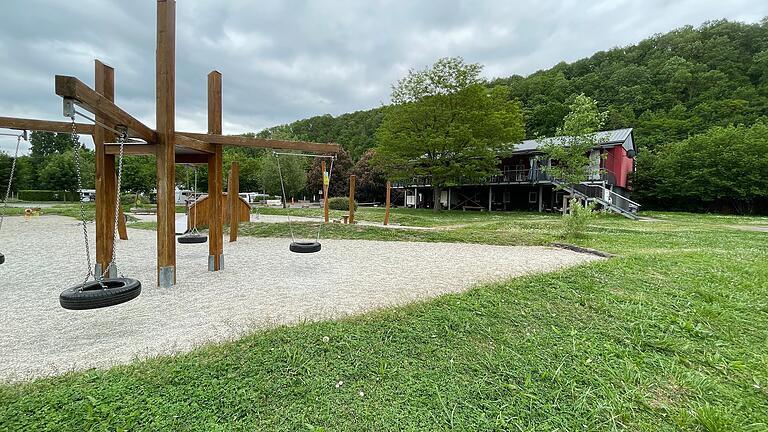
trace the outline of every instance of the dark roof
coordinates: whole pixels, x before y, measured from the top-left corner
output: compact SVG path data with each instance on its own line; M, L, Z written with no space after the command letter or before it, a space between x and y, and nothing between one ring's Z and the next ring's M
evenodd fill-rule
M601 142L601 146L606 146L623 145L628 149L633 148L632 135L633 129L630 128L611 130L597 132L598 138ZM544 138L540 140L526 140L515 146L514 152L536 152L544 144L554 143L565 144L567 137L558 137Z

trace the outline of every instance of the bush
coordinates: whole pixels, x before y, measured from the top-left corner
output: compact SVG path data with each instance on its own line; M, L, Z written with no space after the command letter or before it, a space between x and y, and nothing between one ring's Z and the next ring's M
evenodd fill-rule
M582 205L579 200L574 198L569 201L570 210L568 214L563 217L564 236L568 238L582 237L590 219L592 219L595 214L595 203L591 203L586 206Z
M330 197L329 200L329 208L333 210L338 210L345 211L349 210L349 199L346 197ZM357 208L357 204L356 200L354 204L355 206L355 211Z
M18 199L22 201L78 201L78 196L77 192L65 191L43 190L20 190L18 193Z

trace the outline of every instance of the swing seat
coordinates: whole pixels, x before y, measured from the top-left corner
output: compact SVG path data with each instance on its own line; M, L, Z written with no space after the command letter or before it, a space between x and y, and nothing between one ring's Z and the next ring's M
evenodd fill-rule
M318 242L292 242L289 247L290 251L296 253L313 253L321 251L321 244Z
M179 244L192 244L207 243L207 236L200 234L184 234L186 235L178 236L177 240Z
M4 254L0 253L0 264L2 264L6 261L5 260Z
M101 282L96 281L92 281L85 284L79 284L65 290L59 296L60 304L64 309L75 310L84 310L100 308L116 305L127 302L137 297L141 292L141 284L137 279L123 278L105 278Z

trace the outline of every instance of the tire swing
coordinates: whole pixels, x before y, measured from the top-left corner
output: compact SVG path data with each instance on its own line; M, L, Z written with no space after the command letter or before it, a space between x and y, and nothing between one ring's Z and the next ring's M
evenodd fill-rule
M0 212L0 229L1 231L8 204L8 199L10 195L13 177L14 175L20 144L22 137L26 142L28 139L27 132L23 131L20 135L2 133L0 135L9 136L13 136L17 138L17 142L14 155L12 161L8 183ZM5 258L4 254L0 253L0 264L5 263Z
M101 126L111 130L118 134L119 153L117 179L117 188L113 232L113 241L111 261L101 275L94 274L91 263L90 252L84 205L80 199L80 214L83 227L83 232L88 272L83 282L65 290L59 296L60 305L65 309L74 310L87 310L112 306L127 302L139 296L141 292L141 282L135 279L122 277L106 277L112 268L117 268L116 262L117 230L119 214L121 184L123 167L124 145L127 138L127 131L118 132L102 124ZM72 138L74 150L74 157L79 193L82 189L80 146L77 141L75 119L76 112L72 104L68 113L72 122Z
M194 214L192 216L192 229L177 238L178 244L198 244L207 242L207 235L201 233L197 230L196 217L198 210L197 205L194 210ZM193 166L194 176L193 196L195 197L195 202L197 202L197 167ZM187 214L190 214L192 207L188 200L187 205Z
M319 225L316 236L315 241L297 241L294 235L292 223L290 216L290 207L288 207L287 217L292 241L289 247L289 251L296 253L315 253L320 251L322 247L320 241L320 236L323 224L322 221ZM287 204L287 199L281 167L279 154L282 154L296 156L302 156L319 157L314 155L307 155L287 153L281 153L273 152L273 154L277 160L278 172L280 179L283 202ZM329 185L330 181L330 173L332 172L335 156L331 156L330 171L323 173L323 181L325 186Z

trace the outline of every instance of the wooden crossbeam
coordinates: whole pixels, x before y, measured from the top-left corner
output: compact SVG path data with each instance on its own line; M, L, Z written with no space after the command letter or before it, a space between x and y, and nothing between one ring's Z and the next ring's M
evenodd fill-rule
M182 134L176 133L174 137L175 145L195 150L209 154L215 153L215 147L214 145Z
M71 133L72 127L70 122L40 120L20 118L8 117L0 117L0 128L34 131L40 131L62 133ZM80 123L76 123L76 130L78 134L87 135L93 135L94 129L94 125Z
M130 135L138 137L150 143L157 143L157 133L153 130L123 110L108 99L86 85L76 78L69 76L56 75L55 80L55 91L57 95L64 98L73 99L78 105L92 113L105 119L114 125L121 125L127 127Z
M151 144L124 144L124 155L155 155L156 146ZM115 155L119 154L119 145L115 143L110 143L105 145L105 153L109 155Z
M211 134L184 132L177 132L176 134L196 139L200 141L207 142L214 144L256 148L284 149L289 150L295 150L319 153L337 153L341 147L337 144L333 143L326 144L310 142L282 140L265 139L253 137Z

